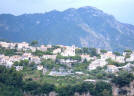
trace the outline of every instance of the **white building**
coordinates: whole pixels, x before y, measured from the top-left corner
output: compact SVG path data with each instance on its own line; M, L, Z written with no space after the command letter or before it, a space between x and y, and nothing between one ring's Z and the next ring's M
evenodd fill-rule
M134 61L134 53L130 55L130 58L128 58L127 57L126 62L130 62Z
M11 43L4 42L0 42L0 46L5 48L9 48L10 44Z
M22 50L23 48L27 48L25 49L29 48L29 44L25 42L21 42L23 43L17 43L18 50Z
M53 54L56 54L61 53L61 48L56 48L58 49L53 50Z
M47 72L47 69L45 68L43 68L43 74L44 76Z
M75 60L65 59L61 59L58 61L62 64L64 64L68 66L69 67L71 67L73 63L77 63L78 61L79 60Z
M14 62L19 61L21 60L21 56L15 55L10 57L10 61Z
M122 67L121 68L125 70L129 71L133 70L131 69L134 68L134 65L130 63L128 63L128 64Z
M16 67L16 71L20 71L23 70L23 66L16 66L15 69Z
M13 63L10 59L10 57L8 56L0 55L0 65L2 65L8 67L12 67Z
M96 80L90 79L87 79L83 81L87 82L96 82Z
M116 56L116 57L115 61L121 63L125 63L125 57L123 56Z
M43 55L42 58L45 59L49 59L56 60L57 55Z
M14 63L10 61L6 61L5 64L5 66L11 68L13 64Z
M41 45L41 46L37 48L38 50L43 51L47 51L47 47L45 45Z
M64 76L71 75L73 73L66 72L62 72L52 71L48 74L51 76Z
M71 46L66 46L65 50L63 50L65 51L60 54L63 56L75 56L75 46L73 45L74 46L69 47Z
M115 73L119 71L118 69L119 68L113 65L107 65L107 72L111 73Z
M86 58L87 61L89 61L93 58L90 57L90 55L80 55L83 62Z
M29 49L30 50L33 52L36 52L37 48L35 47L30 46Z
M22 57L23 56L24 57L28 57L28 58L32 57L32 54L30 53L23 53Z
M37 70L43 70L43 65L38 65L37 68Z
M17 44L15 43L10 43L9 46L10 49L15 49Z
M98 67L103 67L108 63L104 60L102 59L98 59L94 61L90 64L89 65L88 69L90 70L94 70Z
M80 75L84 75L84 73L82 72L75 72L75 74Z
M22 57L21 55L21 60L29 60L32 56L32 54L30 53L23 53Z
M105 60L110 58L111 59L115 61L116 56L111 52L109 50L107 53L101 54L101 59L104 59Z
M97 50L96 48L97 54L101 54L101 49L99 47Z
M36 64L40 64L41 63L41 59L37 56L34 56L30 58L30 62L34 62Z
M52 48L52 45L47 45L47 48Z

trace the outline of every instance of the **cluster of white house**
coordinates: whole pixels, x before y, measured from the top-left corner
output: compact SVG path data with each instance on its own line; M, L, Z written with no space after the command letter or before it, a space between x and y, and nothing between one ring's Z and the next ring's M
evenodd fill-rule
M120 71L118 70L121 69L125 69L129 71L133 66L134 68L133 64L130 63L134 61L134 52L131 53L129 58L124 58L126 57L126 53L128 52L124 52L122 56L117 56L111 52L109 50L109 52L102 54L100 54L100 58L98 59L94 59L91 63L91 65L90 63L88 69L91 70L93 70L97 68L98 67L102 67L107 66L107 71L113 73ZM126 65L122 67L118 67L114 65L109 65L107 60L110 59L115 62L122 63L120 64L126 63Z
M13 62L24 60L29 60L31 62L35 62L36 64L40 64L41 63L41 59L37 56L34 56L30 53L24 53L22 56L18 55L10 56L6 56L2 54L1 56L0 54L0 65L4 65L8 67L10 67L15 63Z
M46 59L51 59L55 61L57 56L58 53L59 55L59 53L63 56L75 56L75 48L74 44L73 46L68 46L58 45L56 46L60 46L59 47L53 50L53 55L47 55L39 56L35 56L30 52L35 52L37 50L43 51L43 52L47 51L48 48L52 48L52 45L42 45L38 47L34 47L29 45L30 44L25 42L19 43L14 43L0 42L0 47L2 47L6 49L15 49L19 52L22 52L22 55L6 56L4 54L0 54L0 65L4 65L8 67L9 67L13 66L14 62L24 60L29 60L30 62L34 62L36 64L40 64L41 62L41 60ZM22 68L22 67L20 68L20 66L18 66L17 69L23 69ZM61 62L68 62L67 60L63 61L62 59ZM71 62L73 61L68 61Z
M14 43L0 42L0 46L8 49L17 49L18 51L23 50L23 51L30 50L33 52L35 52L37 50L43 51L47 51L48 48L52 48L52 45L48 45L44 46L46 45L42 45L39 47L35 47L28 45L30 44L25 42L19 43ZM53 49L53 54L56 54L61 53L62 56L75 56L75 49L76 47L74 45L70 46L56 45L60 47L60 48L58 48L54 50ZM63 48L65 49L63 52L61 48Z
M29 45L29 44L25 42L19 43L14 43L0 42L0 47L3 47L9 49L18 49L16 50L21 51L25 52L21 55L7 56L0 54L0 65L4 65L9 67L13 66L14 62L22 60L29 60L31 62L35 62L33 63L40 65L36 68L39 70L43 70L43 66L40 66L41 60L44 59L49 59L56 60L57 54L61 54L63 56L76 56L75 51L77 47L73 46L70 46L56 45L59 46L59 47L53 50L53 55L34 56L33 54L26 50L32 50L30 51L35 52L36 50L45 51L43 52L47 51L48 48L52 48L52 45L42 45L38 47L34 47ZM80 55L81 59L81 62L85 60L86 59L88 61L93 61L89 64L88 69L89 70L93 70L97 68L98 67L103 67L107 65L108 72L115 72L119 70L117 69L120 69L113 65L108 65L107 59L109 59L109 58L114 61L117 62L121 63L130 62L134 61L134 52L131 53L129 58L124 58L126 57L126 53L124 51L123 55L119 56L117 56L111 52L101 53L99 49L97 49L98 54L100 54L100 58L93 56L95 57L91 57L88 53L88 55L84 54ZM64 64L69 64L67 65L71 67L71 64L75 62L77 62L77 60L72 60L66 59L68 60L61 59L60 62ZM125 66L121 68L124 68L132 66L130 63ZM17 69L19 70L20 68L20 70L23 68L18 66Z

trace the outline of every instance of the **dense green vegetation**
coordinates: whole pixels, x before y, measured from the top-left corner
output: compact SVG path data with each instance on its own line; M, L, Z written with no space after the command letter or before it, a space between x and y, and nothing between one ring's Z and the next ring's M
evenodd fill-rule
M47 50L47 51L44 52L39 50L37 50L31 54L34 54L32 55L39 56L48 55L52 55L53 54L52 51Z
M105 73L106 66L102 68L100 67L96 67L98 68L87 73L90 74L89 77L91 79L96 79L109 80L107 79L112 78L112 74L110 74L106 72Z
M43 83L35 81L29 78L30 79L23 80L23 76L20 72L16 72L14 68L8 69L2 66L0 66L0 96L23 96L24 92L26 94L39 95L44 94L48 94L53 91L57 93L58 95L59 96L74 96L74 93L77 92L81 94L84 93L90 92L91 95L95 96L112 96L112 89L110 84L108 83L103 82L99 82L95 84L90 83L76 82L75 81L77 80L73 79L75 83L73 84L69 83L66 85L57 85L45 82ZM107 92L107 95L106 94Z
M124 51L124 52L131 53L132 53L132 50L128 49L127 49L125 50Z
M117 56L121 56L121 53L117 52L115 52L113 53Z
M118 67L122 67L123 66L127 64L125 63L121 63L111 60L112 59L107 59L108 64L110 65L114 65Z
M22 79L22 75L20 73L16 72L14 68L10 69L5 68L4 66L0 66L0 96L22 96L22 92L20 87L23 85Z
M52 47L47 49L48 51L52 51L58 48L61 48L59 46L53 45Z
M101 53L107 53L107 50L100 50Z
M37 40L33 40L30 44L31 46L35 46L39 43L38 42Z
M90 92L91 95L96 96L112 96L112 92L111 85L107 84L109 83L101 82L99 82L95 84L87 83L78 84L74 86L69 85L62 88L60 88L59 92L59 96L73 96L75 95L71 95L74 94L76 92L80 93L81 94Z
M84 47L86 48L76 49L76 53L77 55L86 54L90 55L91 57L95 56L99 56L99 54L97 54L97 50L94 48L88 48Z
M59 69L60 67L67 68L67 66L62 64L58 64L60 63L54 61L50 59L46 59L48 60L44 60L41 62L41 66L42 65L49 70L50 70L54 69L52 68Z
M17 50L15 49L7 49L0 47L0 54L5 54L3 55L8 56L19 55L18 53L17 55Z
M88 70L87 69L89 65L90 62L85 61L85 62L74 64L72 66L73 70L76 71L80 71L84 72Z
M114 76L114 79L113 77L112 82L119 86L120 87L128 86L130 83L130 82L134 80L134 75L131 73L125 72L121 72L120 71L119 76Z
M26 60L23 61L18 62L14 63L17 65L21 65L26 64L24 65L28 67L25 67L23 71L17 72L16 72L14 68L10 68L10 69L3 66L0 66L0 96L23 96L25 92L25 94L29 94L34 95L32 96L39 95L48 94L53 91L57 93L58 95L59 96L75 96L73 95L77 92L81 94L91 92L89 93L93 96L112 96L112 88L110 84L110 83L103 82L91 83L87 82L83 82L83 79L85 79L88 77L82 76L77 76L55 77L49 76L47 75L43 76L41 72L34 69L33 70L33 66ZM120 87L127 86L131 83L130 82L134 80L134 75L130 73L126 72L120 72L118 75L118 76L111 75L112 81L112 82ZM93 78L91 76L97 77L93 79L104 79L108 78L109 75L105 73L103 69L98 67L97 69L90 72L89 74L90 74L88 78ZM52 61L43 61L45 66L46 62L49 64L49 62L52 63ZM80 67L80 70L84 70L85 69ZM86 67L86 61L84 64L85 64ZM34 63L33 65L35 65ZM75 66L74 67L75 69Z
M17 62L19 61L14 62L14 66L28 66L29 64L29 60L20 60L22 61Z

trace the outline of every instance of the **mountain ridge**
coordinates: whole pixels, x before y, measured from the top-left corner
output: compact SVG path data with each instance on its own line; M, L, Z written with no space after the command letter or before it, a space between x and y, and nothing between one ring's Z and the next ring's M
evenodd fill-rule
M87 7L82 7L77 9L73 8L68 9L64 11L59 11L55 10L45 13L29 14L25 14L17 16L16 16L9 14L4 14L0 15L0 38L4 38L12 41L19 42L23 41L30 42L33 40L37 40L41 43L50 44L56 44L71 45L75 44L76 46L83 47L92 47L111 50L119 50L130 49L134 49L134 45L132 45L134 41L134 26L130 24L128 24L122 23L118 21L111 15L105 13L97 8L86 6Z

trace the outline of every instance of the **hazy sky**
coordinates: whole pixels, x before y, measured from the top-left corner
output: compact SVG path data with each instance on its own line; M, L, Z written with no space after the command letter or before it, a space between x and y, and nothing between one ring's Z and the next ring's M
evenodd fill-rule
M0 14L5 13L10 13L16 15L18 15L26 13L44 13L44 12L56 9L61 11L64 10L68 8L73 8L71 7L78 8L84 6L92 6L102 10L107 13L114 15L119 21L129 23L134 25L134 0L0 0Z

